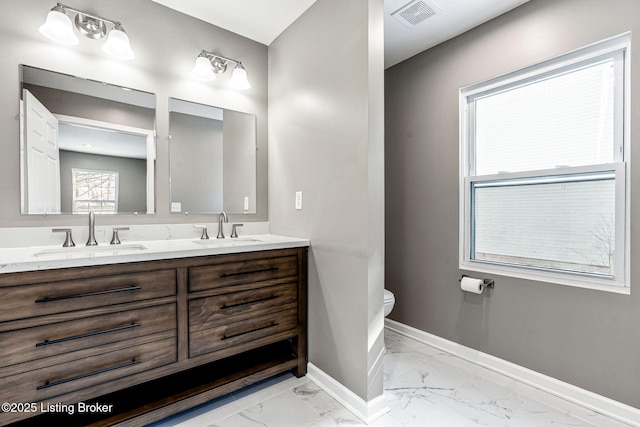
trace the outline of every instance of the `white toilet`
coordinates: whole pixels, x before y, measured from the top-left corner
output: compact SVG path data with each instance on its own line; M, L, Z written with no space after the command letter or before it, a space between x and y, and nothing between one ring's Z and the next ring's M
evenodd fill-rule
M384 289L384 316L386 317L389 315L393 308L395 303L395 298L394 294L390 291L386 289Z

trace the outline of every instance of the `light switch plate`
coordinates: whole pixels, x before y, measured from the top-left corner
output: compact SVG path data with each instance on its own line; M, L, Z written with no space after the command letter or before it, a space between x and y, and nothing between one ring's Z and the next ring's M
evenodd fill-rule
M249 210L249 198L250 197L246 196L244 198L244 209L245 211Z
M297 191L295 194L295 209L298 210L302 210L302 191Z

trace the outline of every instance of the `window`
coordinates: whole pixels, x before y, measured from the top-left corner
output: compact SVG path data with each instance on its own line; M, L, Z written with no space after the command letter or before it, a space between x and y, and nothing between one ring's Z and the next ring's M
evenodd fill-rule
M629 174L628 113L629 35L625 34L527 68L461 89L461 157L460 268L573 285L628 292L629 263L628 214Z
M119 176L118 172L109 171L86 170L73 168L72 170L73 192L73 213L87 213L91 211L98 213L109 214L115 214L118 210L118 180Z

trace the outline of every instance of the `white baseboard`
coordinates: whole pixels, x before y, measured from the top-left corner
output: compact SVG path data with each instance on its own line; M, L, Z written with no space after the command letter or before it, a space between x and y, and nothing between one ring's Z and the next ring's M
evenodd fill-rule
M307 377L320 387L366 424L368 424L380 417L389 411L385 397L382 395L368 402L364 400L323 371L311 363L307 364Z
M627 405L559 380L493 356L456 343L390 319L385 319L385 327L391 330L436 348L529 385L589 409L625 423L632 425L640 425L640 409Z

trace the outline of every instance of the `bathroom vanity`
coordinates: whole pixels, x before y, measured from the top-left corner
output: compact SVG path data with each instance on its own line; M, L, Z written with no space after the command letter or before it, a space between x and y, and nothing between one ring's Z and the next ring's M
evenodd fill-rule
M269 377L289 371L298 376L305 376L307 360L307 242L296 239L288 243L230 246L189 243L195 247L185 251L168 250L122 256L87 259L82 257L50 262L44 270L14 265L13 271L0 275L0 343L0 401L12 404L0 413L0 426L42 419L42 425L115 425L142 426Z

